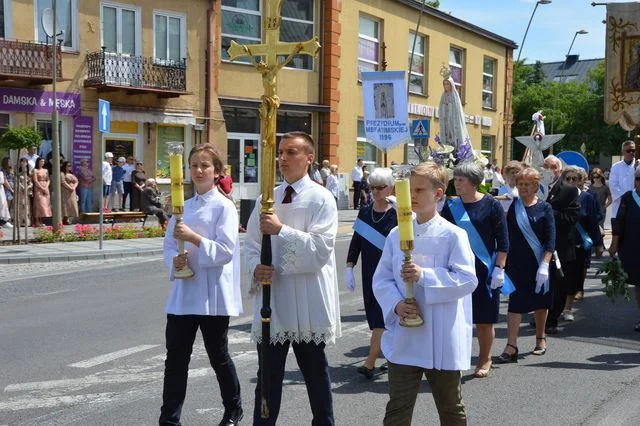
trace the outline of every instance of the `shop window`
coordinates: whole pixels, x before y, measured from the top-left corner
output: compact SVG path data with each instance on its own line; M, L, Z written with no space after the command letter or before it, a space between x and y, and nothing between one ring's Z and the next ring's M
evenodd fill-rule
M483 108L487 108L491 109L495 108L495 101L494 97L495 89L495 80L496 60L489 58L485 57L483 65L483 77L482 100L482 104Z
M52 124L51 120L36 120L36 130L41 134L42 138L38 151L38 155L46 160L49 159L52 154L52 143L53 135ZM62 123L60 120L58 123L58 141L64 142L62 131ZM61 150L62 155L65 155L63 151Z
M105 47L107 52L114 53L118 53L135 56L140 54L141 29L140 10L134 7L112 3L102 2L102 43L101 45Z
M408 62L410 66L409 89L411 93L421 94L425 94L426 82L425 78L426 72L426 37L418 34L417 38L415 33L409 33L408 56ZM413 49L413 61L411 61L411 55ZM415 40L415 51L414 49L414 42Z
M167 142L180 142L185 143L185 128L181 126L158 125L157 130L156 153L156 178L170 178L169 169L169 164L168 147Z
M367 16L360 15L359 20L358 49L358 80L361 80L361 72L377 71L379 66L380 38L380 21Z
M64 32L56 38L62 40L61 45L64 49L75 51L79 50L78 29L78 0L57 0L56 6L57 12L56 30L59 34L60 31ZM50 43L51 41L47 36L42 25L42 17L45 9L52 8L52 0L36 0L36 40L45 43ZM0 0L1 5L3 0Z
M449 64L450 69L451 73L451 77L453 78L455 87L459 94L462 101L464 102L464 92L463 88L464 82L464 54L463 50L452 46L450 49Z
M377 163L377 148L372 144L367 141L364 126L364 120L358 120L357 131L357 153L356 157L362 159L366 162L370 162Z
M261 13L260 0L222 0L221 47L221 55L223 60L228 60L229 58L227 51L233 40L240 44L257 44L261 43ZM244 62L249 63L249 58L242 57L235 60L235 62Z
M173 61L177 62L186 57L186 15L170 12L159 11L154 13L154 57L156 62Z

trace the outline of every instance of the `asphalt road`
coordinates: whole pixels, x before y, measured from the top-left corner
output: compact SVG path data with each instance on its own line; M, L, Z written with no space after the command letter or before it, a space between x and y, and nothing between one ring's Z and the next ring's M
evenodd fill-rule
M158 259L111 260L68 263L65 269L55 269L54 264L29 265L33 270L22 270L19 280L0 282L0 425L156 425L161 401L164 354L164 304L169 288L164 267ZM471 424L571 425L586 424L636 425L640 414L640 334L631 329L640 316L633 302L610 303L601 291L599 280L589 279L585 300L576 305L576 322L565 325L558 336L549 338L547 355L538 358L529 354L535 344L533 329L523 324L519 346L524 356L519 363L494 367L488 379L473 379L468 371L463 374L463 395ZM387 399L387 374L379 372L369 381L354 372L366 356L369 336L359 287L354 294L347 292L341 284L342 339L328 349L333 384L336 424L343 425L381 424ZM218 422L222 414L218 386L199 338L190 365L189 389L183 412L184 425L210 425ZM229 345L240 376L246 416L244 424L250 424L257 366L255 347L247 337L254 303L246 299L244 316L232 320ZM289 356L279 425L310 425L310 412L305 388L293 356ZM414 413L414 425L438 425L437 413L426 382L422 387ZM497 326L493 355L498 355L505 345L506 325L504 321ZM341 238L336 245L341 278L349 238Z

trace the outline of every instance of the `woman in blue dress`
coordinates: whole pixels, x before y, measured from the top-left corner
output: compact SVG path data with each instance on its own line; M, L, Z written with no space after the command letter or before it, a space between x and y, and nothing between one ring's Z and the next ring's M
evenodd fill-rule
M624 269L628 276L627 283L635 286L635 293L637 305L640 309L640 266L640 253L638 242L640 239L640 166L634 171L635 185L634 190L627 192L622 196L620 205L612 232L612 242L609 250L610 256L615 257L618 253ZM634 327L635 331L640 332L640 321Z
M498 288L502 286L504 279L504 269L509 248L507 228L504 211L500 203L492 197L478 192L478 188L484 177L483 171L478 165L467 163L458 166L454 171L454 183L459 199L447 202L444 206L441 215L451 223L458 224L460 217L459 213L466 213L481 240L476 242L483 244L490 259L487 266L476 251L472 235L469 235L475 257L475 265L478 284L472 295L472 313L479 344L479 354L474 377L483 378L488 376L491 368L491 350L495 335L494 324L498 322L500 297ZM461 202L462 209L456 204ZM491 262L495 253L495 261Z
M537 195L540 179L539 173L534 168L526 168L516 175L516 181L519 197L514 200L507 214L507 223L509 235L509 249L506 270L516 289L509 297L507 327L508 339L504 352L495 360L500 363L517 362L519 353L517 342L522 314L533 311L536 325L536 345L532 354L537 355L544 355L546 350L545 321L552 303L552 293L549 287L549 266L555 247L555 225L552 208L549 204L538 199Z
M358 367L357 372L370 379L373 375L376 360L381 352L380 346L382 334L384 330L384 321L381 309L373 294L372 285L373 276L381 257L386 237L393 228L397 226L397 212L387 198L393 193L394 181L391 170L386 168L376 168L369 177L369 183L373 196L373 202L360 210L354 228L354 233L349 247L345 282L348 290L355 291L355 280L353 269L357 262L358 257L362 256L362 278L363 296L366 316L371 333L369 353L367 358L362 366Z

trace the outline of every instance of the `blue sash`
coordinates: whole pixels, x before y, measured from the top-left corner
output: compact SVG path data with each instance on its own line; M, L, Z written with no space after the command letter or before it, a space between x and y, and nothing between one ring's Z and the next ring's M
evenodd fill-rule
M457 226L465 230L468 236L472 250L477 258L484 264L488 271L488 278L485 284L489 293L489 297L493 297L491 286L491 275L495 266L496 253L491 257L480 235L475 228L468 215L460 198L447 202ZM508 295L515 291L515 287L505 272L503 285L500 290L503 294Z
M588 233L580 223L577 223L576 228L582 239L583 243L583 247L585 251L589 252L593 246L593 241L590 237Z
M353 230L359 234L363 238L382 251L385 245L386 237L384 236L370 225L358 218L355 222L353 226Z
M518 198L515 205L515 214L517 223L519 228L523 234L535 256L539 264L543 261L544 249L532 228L527 215L524 205L520 197ZM546 294L549 290L550 284L548 278L544 285L544 289L543 294ZM536 287L535 292L537 293L541 290L536 283Z
M640 206L640 196L636 190L635 189L632 193L633 198L638 206L639 208Z

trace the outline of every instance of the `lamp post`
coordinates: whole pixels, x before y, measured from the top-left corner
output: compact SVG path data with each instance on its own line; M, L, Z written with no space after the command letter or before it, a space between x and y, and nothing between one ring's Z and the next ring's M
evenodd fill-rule
M534 9L532 13L523 37L523 39L520 46L518 56L516 62L517 63L519 62L520 58L524 45L530 26L533 18L539 5L544 5L552 3L552 1L550 0L538 0L535 5Z
M52 184L53 191L52 192L53 197L52 201L53 219L53 228L56 232L62 220L61 215L61 188L60 165L60 152L58 128L57 94L56 91L57 69L57 38L59 34L57 32L57 0L52 1L53 16L52 23L53 23L52 50L52 99L53 103L52 114Z
M585 30L577 30L574 35L563 63L560 75L558 79L558 86L555 93L554 99L553 112L551 126L551 134L554 134L554 126L556 111L558 94L560 89L560 84L562 84L562 80L566 69L567 61L574 43L577 35L583 35L589 32ZM550 152L553 153L553 146L550 147Z

